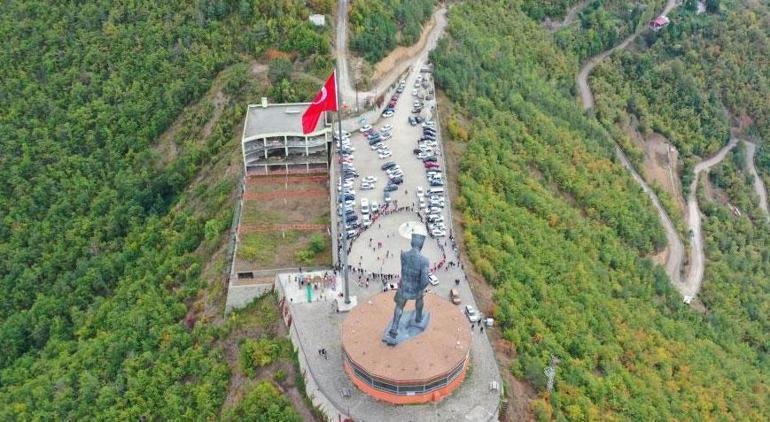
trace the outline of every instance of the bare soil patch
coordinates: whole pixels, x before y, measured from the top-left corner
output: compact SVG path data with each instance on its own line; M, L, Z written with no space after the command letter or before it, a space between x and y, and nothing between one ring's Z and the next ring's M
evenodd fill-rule
M414 44L410 46L400 46L396 48L374 66L372 77L372 86L376 86L383 77L395 69L398 64L411 59L422 51L426 44L429 36L436 24L435 16L424 26L419 40Z

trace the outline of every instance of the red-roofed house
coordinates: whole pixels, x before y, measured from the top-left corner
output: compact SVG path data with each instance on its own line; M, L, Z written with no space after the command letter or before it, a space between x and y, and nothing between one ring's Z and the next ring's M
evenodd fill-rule
M666 26L670 22L669 18L663 15L661 15L650 21L649 24L650 29L656 31Z

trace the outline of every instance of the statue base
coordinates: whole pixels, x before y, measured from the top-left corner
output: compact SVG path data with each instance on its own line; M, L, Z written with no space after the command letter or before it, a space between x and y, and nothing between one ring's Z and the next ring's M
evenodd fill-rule
M398 326L396 338L390 336L389 334L391 326L389 323L382 336L382 341L391 346L395 346L416 336L424 332L430 321L430 313L426 311L423 311L423 318L419 323L415 321L416 310L412 309L403 313Z

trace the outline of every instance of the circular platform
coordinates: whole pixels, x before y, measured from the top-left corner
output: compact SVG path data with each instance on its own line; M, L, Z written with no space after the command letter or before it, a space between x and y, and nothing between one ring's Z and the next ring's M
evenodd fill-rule
M401 224L398 229L399 235L404 238L411 240L413 233L417 233L427 237L427 231L424 223L417 221L408 221Z
M378 294L354 308L342 324L342 343L345 370L358 388L377 399L397 404L423 403L440 400L458 387L464 378L468 363L471 340L470 325L459 308L436 295L428 294L424 296L425 310L431 313L431 321L425 332L403 343L393 347L386 345L382 340L382 335L393 317L395 291L391 291ZM409 301L404 312L414 308L414 301Z

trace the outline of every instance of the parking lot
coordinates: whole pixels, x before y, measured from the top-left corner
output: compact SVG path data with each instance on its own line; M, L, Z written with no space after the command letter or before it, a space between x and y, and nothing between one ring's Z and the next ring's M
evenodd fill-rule
M396 206L420 208L425 219L437 220L432 233L440 237L449 236L447 226L449 216L444 206L447 202L443 193L433 195L433 208L429 189L444 186L432 186L425 171L431 171L436 184L445 182L442 165L443 159L438 138L438 128L433 125L426 128L421 124L412 125L408 122L417 101L422 102L422 114L431 114L435 107L431 84L426 83L427 89L420 83L415 83L419 78L426 79L430 77L427 73L411 72L403 84L404 88L396 103L391 117L380 117L377 122L365 122L373 129L367 134L373 134L382 146L379 150L374 150L367 136L355 127L346 128L350 136L349 141L343 140L340 146L351 154L337 154L338 164L342 169L354 170L358 174L347 187L354 192L348 198L348 207L345 211L346 219L355 219L350 225L358 225L362 228L369 223L372 205L382 208L390 202L389 209ZM421 157L428 156L428 168L415 152L420 138L423 138ZM389 169L396 177L392 179L386 170L381 167L387 163L396 164ZM394 180L389 189L396 189L385 194L389 180ZM352 227L344 228L339 224L340 232L345 232ZM341 186L334 185L338 194L342 193ZM343 218L342 212L338 209L336 215ZM423 192L422 199L418 196L418 191ZM391 98L386 97L386 106ZM366 209L362 211L362 201ZM436 216L428 217L431 212ZM429 95L431 99L423 99ZM354 212L356 217L350 217Z
M413 72L405 79L403 92L394 108L394 115L388 118L381 117L375 122L363 122L378 130L385 125L391 125L391 137L383 141L391 153L386 157L380 157L381 152L373 150L357 126L347 126L352 156L342 161L339 150L334 156L337 176L332 187L335 207L340 205L337 184L341 172L358 173L350 186L355 193L348 204L359 226L349 245L348 264L356 270L350 273L350 293L361 303L384 289L396 287L398 278L384 280L376 274L397 275L400 271L399 252L410 249L408 227L426 219L431 210L421 208L417 191L420 186L425 193L430 186L424 162L413 152L424 133L421 125L411 125L408 120L412 113L414 97L412 93L419 73ZM451 398L432 405L392 406L375 400L355 388L342 369L339 331L345 314L336 313L332 304L321 301L302 304L291 304L295 330L303 334L298 336L303 352L300 356L323 394L337 412L325 410L332 419L346 413L358 420L455 420L484 421L496 418L500 389L500 378L492 347L480 325L472 324L471 366L473 370ZM428 257L435 276L427 292L449 300L452 288L457 292L457 313L463 313L467 305L477 306L460 262L450 231L449 199L445 198L445 207L434 211L444 219L447 227L442 236L427 238L422 252ZM386 202L383 191L390 177L381 166L389 161L399 164L402 181L393 192L389 207L364 228L361 199L371 216L374 203L381 210ZM435 155L437 165L444 168L438 127L436 127L435 146L430 154ZM338 208L331 214L340 235L346 233L341 221L347 214ZM311 352L320 348L329 349L328 357L319 357ZM375 177L370 189L361 189L362 180ZM424 101L425 110L434 110L435 100Z

